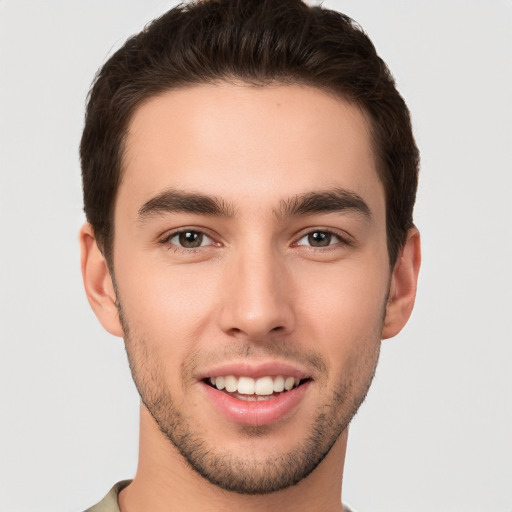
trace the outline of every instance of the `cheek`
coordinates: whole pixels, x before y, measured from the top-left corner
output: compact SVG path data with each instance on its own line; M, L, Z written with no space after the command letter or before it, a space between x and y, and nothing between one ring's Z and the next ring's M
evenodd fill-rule
M312 273L302 272L305 278L300 280L300 302L298 318L301 330L308 331L311 335L325 351L329 352L333 361L345 361L350 365L350 359L368 350L373 351L380 341L380 337L387 295L388 277L385 272L373 270L376 266L358 264L335 265L323 272Z
M149 273L147 265L144 272L123 272L120 267L118 288L124 319L129 329L129 339L124 340L132 365L138 375L134 376L140 391L151 399L151 392L156 399L158 389L173 390L173 397L181 396L178 391L184 383L183 362L188 360L190 354L198 349L201 340L204 336L204 330L209 324L206 308L211 301L208 299L209 287L192 272L182 271L172 271L171 267ZM134 269L133 263L125 267Z
M196 339L208 321L214 302L214 293L215 285L211 272L193 265L172 266L158 262L152 265L146 262L128 261L124 265L120 264L116 270L119 292L125 315L132 329L136 329L150 343L164 343L164 346L176 346L176 340L180 340L180 345Z

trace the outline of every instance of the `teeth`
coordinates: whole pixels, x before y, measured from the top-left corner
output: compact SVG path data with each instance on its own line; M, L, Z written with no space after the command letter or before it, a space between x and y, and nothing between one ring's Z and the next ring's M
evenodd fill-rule
M225 388L225 381L224 377L220 376L215 378L215 387L216 385L217 389L222 390Z
M226 391L231 392L236 392L238 387L238 379L234 376L230 375L225 377L225 387Z
M282 376L277 376L274 380L274 392L280 392L284 391L285 381L284 377Z
M240 377L238 380L238 385L237 389L238 393L247 395L251 395L255 393L255 380L249 377Z
M212 377L209 379L211 384L220 390L224 389L231 393L238 393L241 395L248 395L267 396L285 391L288 391L299 385L300 379L289 376L290 377L278 376L274 377L268 376L262 377L255 379L245 376L236 377L232 375L222 376Z
M272 377L263 377L256 380L255 385L255 394L260 395L272 395L274 391L274 383Z
M295 383L295 379L292 377L288 377L285 380L285 382L284 386L286 391L288 391L292 389Z

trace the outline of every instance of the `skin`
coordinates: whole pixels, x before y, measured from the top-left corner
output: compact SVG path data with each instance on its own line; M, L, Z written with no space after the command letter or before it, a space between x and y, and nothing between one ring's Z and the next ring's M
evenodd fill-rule
M241 84L221 84L190 87L151 98L136 110L129 127L122 180L115 205L115 230L112 277L89 224L81 230L82 268L87 296L102 325L112 334L124 337L132 371L142 398L139 465L134 482L119 495L121 511L159 510L306 510L339 511L348 423L365 397L377 364L381 340L396 335L407 322L413 306L420 261L419 234L413 227L395 266L390 269L387 251L384 189L378 177L367 118L357 107L314 88L276 85L257 88ZM234 423L218 412L204 394L201 374L216 364L247 361L257 364L283 362L305 369L311 379L298 405L281 420L258 428ZM155 199L169 193L198 194L214 198L225 207L222 215L155 209ZM306 194L331 192L340 190L360 199L368 210L352 207L334 211L296 212L290 207ZM200 444L204 479L179 451L190 439ZM200 248L181 247L176 231L184 228L204 235ZM286 465L295 469L294 480L283 471ZM318 246L312 232L328 243ZM226 489L238 481L238 492ZM313 459L317 465L301 472Z

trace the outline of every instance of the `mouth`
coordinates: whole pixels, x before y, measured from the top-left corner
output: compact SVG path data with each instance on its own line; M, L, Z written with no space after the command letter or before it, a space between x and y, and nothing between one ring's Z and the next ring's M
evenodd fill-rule
M203 382L213 388L239 400L260 402L274 399L295 389L309 381L309 378L300 378L292 376L281 375L273 376L264 376L257 378L253 378L249 376L221 375L204 378Z
M260 426L269 425L284 421L294 415L300 408L302 403L309 394L313 380L312 375L292 365L281 363L272 362L255 365L245 362L234 362L210 369L198 377L207 402L213 406L213 410L230 423L249 426Z

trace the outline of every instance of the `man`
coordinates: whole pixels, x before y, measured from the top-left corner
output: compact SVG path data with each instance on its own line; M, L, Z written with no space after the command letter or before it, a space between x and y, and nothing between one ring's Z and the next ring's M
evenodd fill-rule
M381 340L396 335L406 323L413 307L420 261L419 233L411 221L417 183L418 156L407 109L387 69L367 37L346 16L294 0L208 0L174 8L124 44L100 70L90 95L81 147L86 225L81 229L82 271L88 300L103 326L111 333L124 338L130 366L141 400L139 468L133 482L121 482L91 511L292 510L342 511L341 484L349 423L365 397L376 368Z

